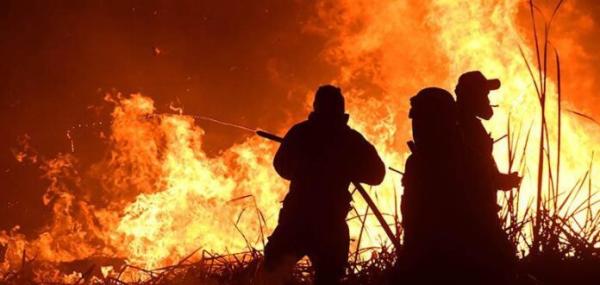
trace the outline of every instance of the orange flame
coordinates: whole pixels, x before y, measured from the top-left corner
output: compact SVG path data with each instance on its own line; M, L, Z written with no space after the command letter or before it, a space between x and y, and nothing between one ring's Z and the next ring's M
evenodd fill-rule
M20 267L24 256L50 263L66 262L100 256L120 257L135 265L148 269L173 264L197 249L232 253L244 251L251 247L261 249L266 238L275 225L280 202L287 189L287 183L278 177L270 165L277 145L253 136L211 158L202 149L204 131L194 124L193 116L156 114L153 100L137 93L127 97L107 96L106 100L114 105L109 151L102 160L83 170L74 154L62 154L41 164L50 185L42 199L52 210L52 221L36 239L27 239L17 229L0 232L0 244L9 246L6 256L0 263L0 274ZM329 24L332 30L325 30L309 21L306 31L331 33L335 35L325 53L328 60L341 66L337 82L345 88L352 125L373 141L389 166L401 169L408 154L404 144L411 137L407 118L408 98L422 87L436 85L452 90L459 75L466 70L480 69L488 76L502 78L503 88L491 95L492 101L500 105L495 117L486 125L496 139L505 134L508 117L525 134L532 125L531 140L536 142L539 128L539 107L530 78L517 47L528 46L516 24L519 1L433 1L429 4L414 1L391 1L341 0L332 5L322 2L317 5L318 17ZM588 165L591 152L600 150L600 136L596 127L566 114L563 118L563 184L565 188L574 185ZM401 191L398 176L389 172L384 183L371 191L376 201L391 223ZM47 266L36 272L38 280L76 281L81 275L60 271L57 267ZM366 224L370 234L361 242L361 247L378 246L387 240L376 220L369 217ZM527 167L521 169L525 177L521 204L526 205L535 195L535 170ZM507 169L506 140L496 146L494 154L502 171ZM350 220L351 237L356 238L360 229L360 221ZM524 165L536 165L535 151L528 151ZM554 121L557 116L556 105L549 105L546 115ZM555 85L551 81L548 88L549 101L555 100ZM364 209L367 204L355 195L354 208ZM556 140L555 122L550 122L551 144ZM109 276L112 266L103 265L101 274ZM333 9L339 17L329 18ZM532 51L525 49L526 56L532 57ZM598 178L597 166L591 175Z

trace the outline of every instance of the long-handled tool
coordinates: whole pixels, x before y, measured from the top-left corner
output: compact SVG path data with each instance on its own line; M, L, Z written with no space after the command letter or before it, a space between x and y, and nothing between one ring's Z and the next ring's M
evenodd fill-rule
M373 212L378 221L384 230L386 234L395 247L397 254L399 251L401 246L399 241L396 237L384 218L382 214L379 210L376 205L367 192L361 184L353 181L352 183L357 190L361 195ZM254 129L234 123L222 121L211 117L195 115L194 118L201 120L208 121L230 127L233 127L242 130L254 133L259 136L279 143L283 142L283 138L265 131ZM394 169L391 170L395 171L400 172Z
M381 225L388 237L393 244L397 252L401 246L399 241L394 234L376 205L367 192L361 184L353 181L352 183L357 190L361 195L373 212L375 216ZM283 138L278 136L258 129L255 133L260 136L279 143L283 142Z
M400 243L392 231L374 202L360 183L356 182L352 182L352 183L371 209L384 230L386 234L395 247L397 251L400 249ZM281 143L283 138L273 134L260 130L254 129L234 123L222 121L211 117L198 115L187 115L196 119L216 123L224 126L236 128L245 131L254 133L264 138ZM70 132L79 128L91 126L100 126L107 125L100 121L89 124L79 124L67 130L67 137L71 143L71 148L72 152L75 152L74 143ZM403 173L391 167L389 169L402 175ZM145 115L146 118L151 118L158 115L154 114Z

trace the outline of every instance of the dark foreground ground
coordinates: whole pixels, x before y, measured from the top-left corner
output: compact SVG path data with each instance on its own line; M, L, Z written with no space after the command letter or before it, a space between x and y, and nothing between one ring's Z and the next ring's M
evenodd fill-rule
M175 265L151 271L144 270L126 265L120 260L108 258L99 258L67 263L56 266L65 272L81 271L81 276L68 283L83 284L186 284L235 285L256 284L256 276L260 269L262 257L261 252L256 251L235 255L214 255L203 253L204 258L198 261L192 261L185 259ZM593 254L588 256L575 256L567 257L553 256L546 254L537 258L527 257L519 261L519 279L512 284L548 284L596 285L600 284L600 256L597 251ZM350 272L343 281L343 284L353 285L386 284L416 284L406 281L398 272L396 255L383 248L370 250L370 258L356 262L350 262ZM63 282L37 281L34 272L49 265L29 261L21 269L7 274L0 279L0 284L64 284ZM294 271L290 285L311 284L313 273L307 261L301 260ZM101 267L111 263L115 268L116 273L104 277L101 271ZM143 281L124 282L125 276L130 273L137 273L143 277ZM355 256L351 256L350 261L354 260Z

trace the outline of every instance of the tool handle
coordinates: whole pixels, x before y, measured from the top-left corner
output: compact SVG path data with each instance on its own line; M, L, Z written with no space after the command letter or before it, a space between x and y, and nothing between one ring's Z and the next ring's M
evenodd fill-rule
M281 143L283 142L283 138L278 136L261 130L257 130L256 133L257 135L267 139Z
M394 246L398 254L401 247L400 241L396 237L384 218L382 213L381 213L376 205L367 192L361 184L357 182L352 182L367 204L372 211L388 237Z

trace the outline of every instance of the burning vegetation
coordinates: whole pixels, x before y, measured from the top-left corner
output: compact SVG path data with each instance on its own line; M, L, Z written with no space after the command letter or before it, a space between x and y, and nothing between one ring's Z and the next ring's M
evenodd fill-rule
M564 76L561 72L562 58L552 40L559 8L574 9L561 1L547 11L531 2L526 4L510 0L497 3L486 1L434 1L427 5L415 5L409 1L318 1L314 6L316 16L303 23L304 32L317 34L330 32L334 35L321 54L332 65L341 66L333 81L345 87L352 126L365 134L376 146L387 166L401 169L408 154L405 143L410 136L407 125L408 98L424 85L454 86L458 73L475 68L503 79L503 88L492 99L498 106L494 120L486 126L497 140L494 155L502 171L518 171L525 177L518 191L507 193L498 200L504 206L500 214L510 239L519 249L520 267L524 275L548 284L561 284L567 280L575 284L591 284L600 279L600 208L597 204L599 170L593 158L600 145L599 125L591 115L574 110L573 103L566 100ZM36 235L25 235L18 226L0 231L0 281L8 283L161 283L252 284L258 270L266 239L274 228L281 201L287 190L287 183L278 177L271 166L277 144L257 136L249 136L216 154L206 153L206 129L200 126L201 116L187 115L185 109L172 108L171 112L158 112L151 95L110 93L104 97L104 105L110 107L110 119L72 128L65 133L69 148L53 156L39 154L29 142L36 138L25 134L11 153L19 163L33 165L43 173L41 178L49 184L40 198L48 210L48 221ZM388 171L383 185L367 190L378 207L373 210L352 187L354 202L348 218L351 238L350 268L345 284L382 284L392 279L397 257L394 246L372 213L379 210L401 243L402 232L399 202L402 191L399 181L401 173ZM84 132L92 132L105 148L97 160L84 163L78 154L78 137ZM295 279L300 285L311 281L311 272L304 259L295 269ZM527 11L529 27L524 28L518 24L522 11ZM169 55L163 49L152 47L159 59Z

